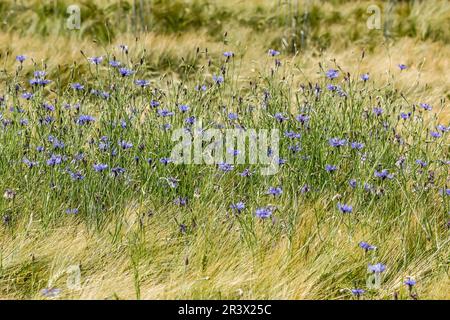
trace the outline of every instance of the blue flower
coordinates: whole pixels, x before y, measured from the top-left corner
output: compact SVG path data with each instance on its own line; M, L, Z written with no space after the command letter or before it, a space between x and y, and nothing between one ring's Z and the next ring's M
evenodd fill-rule
M150 81L146 80L135 80L135 84L138 86L142 87L143 88L150 85Z
M129 149L133 147L133 144L130 142L128 142L124 140L120 141L118 142L120 143L118 143L120 147L124 150Z
M366 81L370 80L369 79L369 74L367 73L361 75L361 80Z
M225 52L224 51L223 55L228 58L231 57L235 56L234 55L234 53L229 51Z
M267 194L275 196L278 196L282 194L282 192L283 192L281 187L270 187L267 192Z
M82 125L88 124L95 121L95 118L89 115L80 115L76 121L76 124L81 125Z
M234 166L230 164L223 162L218 164L218 168L222 171L227 172L232 171L234 168Z
M404 70L408 68L405 64L399 64L398 66L400 70Z
M164 117L173 116L174 114L175 113L166 109L160 109L162 110L158 110L158 114L162 117Z
M267 207L262 207L264 208L260 208L256 209L256 213L255 211L257 217L263 219L269 218L272 214L272 210L271 209Z
M416 281L412 278L408 277L407 280L404 281L404 284L408 286L410 288L412 288L415 284L416 286Z
M135 72L131 70L126 68L120 68L119 70L119 74L120 73L122 77L126 77L131 75Z
M431 137L436 138L440 138L442 136L439 132L431 131L430 133Z
M92 57L88 58L88 61L93 64L98 65L102 63L103 61L103 56L99 56L97 57Z
M381 107L374 107L373 109L373 113L377 116L380 116L384 111Z
M352 206L350 205L338 203L337 208L343 213L351 213L353 210Z
M280 123L288 119L288 118L281 113L276 113L274 116Z
M72 83L71 86L74 90L80 91L84 89L84 86L79 83Z
M281 53L278 51L273 49L269 49L268 54L273 57L276 56L277 56Z
M387 179L391 179L395 176L392 174L391 175L387 169L384 169L380 171L375 170L375 174L374 172L375 177L379 178L383 180Z
M420 159L418 159L416 160L416 164L418 164L421 168L422 166L422 168L427 166L427 162L424 161Z
M352 188L356 188L357 186L357 181L355 179L351 179L349 182L349 184Z
M308 115L301 114L296 116L296 120L300 122L302 124L304 124L308 122L310 118Z
M374 273L381 273L385 271L386 270L386 266L380 263L378 263L374 265L370 265L370 263L368 267L369 271L370 271Z
M113 176L117 176L126 172L126 170L124 168L120 167L113 167L111 170L111 172L115 175Z
M113 66L111 67L116 68L120 66L121 64L120 62L115 60L110 60L112 61L109 61L110 66Z
M19 62L22 63L26 60L26 56L22 55L17 55L15 59Z
M375 250L378 248L375 246L371 245L366 242L363 241L359 243L359 247L360 247L366 251L366 252L370 250Z
M169 158L162 158L158 161L161 161L159 162L165 165L167 165L167 164L172 162L173 160Z
M351 144L351 148L353 149L360 150L364 148L364 143L356 142L352 142Z
M79 211L78 208L70 208L65 210L66 214L74 214L72 215L78 214Z
M97 172L101 172L107 169L108 167L108 165L107 164L97 163L99 164L94 164L93 166L95 171Z
M356 288L357 289L351 289L352 294L358 297L365 293L365 290Z
M338 147L345 146L347 142L345 139L334 138L330 138L332 139L329 139L329 144L333 147Z
M228 115L228 119L230 120L234 120L238 119L238 115L235 113L229 113Z
M326 76L330 79L334 79L338 77L339 75L339 71L335 69L330 69L326 72Z
M237 202L237 203L229 205L231 206L229 207L233 210L239 212L237 213L241 213L241 211L245 209L245 203L241 202Z
M333 165L327 164L326 163L325 170L328 172L333 172L337 170L337 167Z
M52 154L50 158L50 159L47 160L47 165L53 166L58 165L62 163L63 159L61 155Z
M412 113L411 112L405 113L406 112L402 112L401 111L400 116L403 120L407 120L409 117L410 119L410 117Z
M224 81L224 79L222 75L213 75L212 79L213 79L214 82L218 85L222 84Z
M189 106L187 105L180 105L179 108L180 111L183 112L183 113L188 111L189 110Z
M429 111L433 110L432 109L432 108L429 104L425 103L421 103L419 104L424 110Z

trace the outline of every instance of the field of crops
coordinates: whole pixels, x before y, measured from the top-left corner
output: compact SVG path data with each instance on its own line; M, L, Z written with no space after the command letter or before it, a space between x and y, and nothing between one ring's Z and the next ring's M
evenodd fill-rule
M160 1L79 1L76 11L67 10L72 1L29 1L0 2L0 146L0 299L448 299L450 245L450 112L450 4L446 1L269 1L182 0ZM380 28L369 28L370 4L382 9Z

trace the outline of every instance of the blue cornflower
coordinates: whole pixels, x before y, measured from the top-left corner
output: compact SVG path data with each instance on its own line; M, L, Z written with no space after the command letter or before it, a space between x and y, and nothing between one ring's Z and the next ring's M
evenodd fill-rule
M360 247L366 251L366 252L370 250L375 250L378 248L375 246L371 245L366 242L363 241L359 243L359 247Z
M93 64L98 65L102 63L104 58L102 57L104 56L100 56L96 57L92 57L88 58L88 61Z
M186 206L188 202L188 198L186 197L180 197L182 196L178 197L174 200L174 204L181 206Z
M194 89L197 91L205 91L207 90L207 86L203 84L204 85L196 85Z
M276 113L274 116L280 123L288 119L286 116L281 113Z
M180 105L179 108L180 111L183 112L183 113L188 111L189 110L189 106L187 105Z
M160 103L158 101L152 100L150 102L150 106L152 107L156 107L160 106Z
M354 149L359 150L363 149L365 145L363 144L365 143L356 142L352 142L351 144L351 148Z
M38 162L34 161L30 161L29 159L25 158L23 158L23 163L27 165L30 168L32 168L38 165Z
M272 211L271 209L267 207L262 207L264 208L258 208L255 213L258 218L264 219L268 218L272 215Z
M369 79L369 74L367 73L361 75L361 80L366 81L370 80Z
M424 110L429 111L433 110L432 109L432 108L429 104L425 103L421 103L419 104Z
M191 125L195 123L196 119L196 118L195 116L191 116L185 119L185 121L186 123Z
M212 79L213 79L214 82L218 85L222 84L224 81L224 77L221 75L213 75Z
M387 169L384 169L380 171L375 170L374 176L383 180L387 179L391 179L395 176L392 174L391 175Z
M238 115L235 113L229 113L228 115L228 119L230 120L234 120L238 119Z
M401 111L400 116L403 120L407 120L409 117L410 119L410 117L412 113L411 112L405 113L406 112L402 112Z
M173 160L169 158L162 158L158 161L161 161L159 162L165 165L167 165L167 164L172 162Z
M232 171L234 168L234 166L230 164L223 162L218 164L218 168L222 171L227 172Z
M404 281L404 284L408 286L411 289L415 284L416 286L416 281L412 278L408 277L407 280Z
M110 66L112 66L113 68L117 68L122 64L118 61L114 60L110 60L109 62Z
M303 124L307 123L309 121L310 117L307 115L301 114L296 116L296 120Z
M352 206L350 205L338 203L337 208L343 213L351 213L353 210Z
M175 115L173 114L175 113L166 109L162 109L158 110L158 112L159 116L166 117Z
M119 74L120 73L122 77L126 77L131 75L135 72L134 71L126 68L120 68L119 70Z
M50 159L47 160L47 165L53 166L58 165L62 163L63 159L61 155L52 154L50 158Z
M404 70L408 68L405 64L398 64L398 66L400 70Z
M243 202L238 202L234 204L229 205L231 206L229 207L233 210L239 212L237 213L241 213L241 211L245 209L245 203Z
M441 124L440 124L436 126L437 129L442 132L446 132L450 131L450 126L448 127L445 126Z
M72 83L71 86L74 90L80 91L84 89L84 86L79 83Z
M72 180L76 181L85 179L84 178L84 177L81 172L73 172L69 171L69 173L72 179Z
M15 60L21 63L21 64L26 60L26 56L22 55L17 55L15 59L17 59Z
M128 149L132 148L133 146L134 145L130 142L128 142L124 140L120 141L118 142L120 143L118 143L121 148L125 150Z
M276 56L277 56L281 53L278 51L273 49L269 49L268 54L273 57Z
M244 171L240 173L240 176L244 177L248 177L252 175L253 174L250 170L250 169L247 168L243 170Z
M380 263L378 263L374 265L370 265L369 263L368 269L369 267L369 271L376 273L381 273L385 271L386 270L386 266Z
M326 72L326 76L330 79L334 79L338 77L339 75L339 71L335 69L330 69Z
M235 56L234 55L234 53L229 51L225 52L224 51L223 55L228 58L231 57Z
M333 147L338 147L345 146L347 144L347 140L346 139L332 138L330 139L329 140L329 144Z
M267 192L267 194L275 196L278 196L282 194L282 192L283 192L281 187L270 187Z
M96 172L101 172L107 169L108 167L108 165L107 164L97 163L99 164L94 164L93 167Z
M287 131L283 134L287 137L291 139L297 139L301 138L301 134L300 133L296 133L292 131Z
M79 211L78 208L70 208L65 210L66 214L78 214Z
M138 86L142 87L142 88L146 87L150 85L150 81L146 80L135 80L135 84Z
M89 115L80 115L76 121L76 124L81 125L82 125L88 124L95 121L95 118Z
M373 109L373 113L377 116L380 116L384 111L381 107L374 107Z
M113 176L117 176L126 172L126 170L124 168L120 167L115 167L111 169L111 172L115 175Z
M357 180L355 179L351 179L350 181L349 179L349 184L352 188L356 188L357 186Z
M357 289L351 289L352 294L358 297L365 293L365 290L356 288Z
M440 138L442 136L439 132L431 131L430 133L431 137L436 138Z
M335 91L339 88L337 86L332 84L329 84L326 86L329 91Z
M418 159L416 160L416 164L418 164L421 168L422 166L422 168L427 166L427 162L424 161L420 159Z
M337 167L333 165L327 164L325 166L325 170L328 172L333 172L337 170Z
M26 92L22 94L22 98L24 98L26 100L31 100L29 99L33 98L33 94L29 92Z

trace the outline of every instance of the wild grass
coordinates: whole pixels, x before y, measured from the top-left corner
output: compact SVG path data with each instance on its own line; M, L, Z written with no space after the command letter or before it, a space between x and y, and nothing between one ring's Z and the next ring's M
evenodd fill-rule
M419 1L397 4L389 37L381 31L365 29L367 1L300 2L298 12L295 3L260 1L153 1L148 15L133 14L133 1L82 1L82 29L76 32L64 30L65 1L2 2L0 8L4 22L0 39L1 60L0 159L0 216L0 298L39 299L357 299L350 289L364 288L362 299L448 299L449 271L449 139L447 71L449 67L448 3L444 1ZM161 160L170 156L172 131L179 128L194 129L185 119L192 116L206 128L273 129L280 130L280 158L284 160L277 175L261 176L258 165L235 165L229 173L217 166L163 164ZM380 287L370 287L368 266L380 263L386 266ZM41 69L52 82L45 86L31 86L29 80ZM114 59L135 73L124 77L107 62ZM257 208L269 208L272 215L268 220L256 217ZM103 55L105 59L99 66L91 64L86 58ZM331 138L346 139L345 146L331 147ZM280 196L267 195L269 187L282 187ZM340 71L336 80L325 76L329 68ZM411 290L403 283L409 276L418 282ZM246 207L238 213L229 206L241 201ZM96 120L82 125L78 121L83 114ZM341 212L339 204L352 205L352 213ZM150 81L143 89L134 83L141 78ZM28 56L22 65L14 59L19 53ZM376 246L376 250L363 250L361 241ZM224 83L214 83L213 75L224 75ZM272 58L267 52L270 47L282 53ZM109 165L100 173L93 166L100 163ZM164 117L157 112L166 109L175 115ZM178 109L182 103L191 107L185 114ZM310 118L304 124L296 119L299 114ZM298 34L307 27L307 37L302 41ZM75 91L70 85L77 82L85 87ZM246 178L240 175L247 168L254 174ZM61 164L47 161L60 154ZM326 165L336 165L336 172L325 171ZM79 269L80 286L72 285ZM364 144L361 149L351 147L352 141ZM223 56L225 50L235 53L230 59ZM386 178L377 177L377 173L388 170ZM194 89L203 83L208 87L205 91ZM27 92L34 94L29 101L22 96ZM237 121L229 118L230 111L238 115ZM296 138L289 137L288 131L301 134ZM363 81L360 76L369 72L369 80ZM128 53L117 47L127 43ZM409 67L400 71L400 62Z

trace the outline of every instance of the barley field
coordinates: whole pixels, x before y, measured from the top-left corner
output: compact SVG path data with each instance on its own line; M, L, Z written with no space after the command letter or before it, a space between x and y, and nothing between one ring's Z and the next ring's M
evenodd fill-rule
M237 0L86 0L4 1L0 4L0 299L422 299L449 299L450 225L450 107L450 5L449 1ZM220 138L232 131L246 143L228 145ZM254 138L261 153L253 160L250 147ZM252 132L272 134L267 144ZM177 158L176 145L184 154Z

